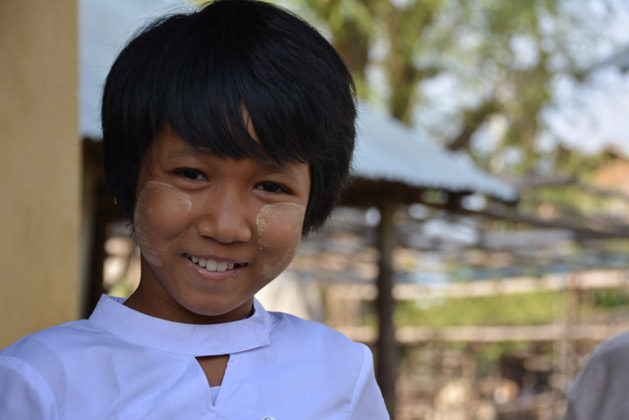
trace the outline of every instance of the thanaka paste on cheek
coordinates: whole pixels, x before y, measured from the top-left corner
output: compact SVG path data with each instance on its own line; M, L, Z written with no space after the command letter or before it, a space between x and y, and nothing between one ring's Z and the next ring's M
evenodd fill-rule
M192 202L189 195L168 184L157 181L148 181L138 196L135 208L134 217L135 239L145 259L149 264L161 267L160 253L168 249L170 244L186 233L181 231L178 226L173 226L172 239L165 241L164 237L169 237L168 230L174 220L178 220L182 213L189 213L192 209Z
M272 279L276 277L289 265L293 258L300 242L302 227L306 210L304 206L296 203L277 203L263 206L256 218L256 223L258 231L258 244L263 256L265 256L263 263L263 274L266 279ZM286 251L279 255L272 257L266 258L265 250L272 246L269 244L282 244Z

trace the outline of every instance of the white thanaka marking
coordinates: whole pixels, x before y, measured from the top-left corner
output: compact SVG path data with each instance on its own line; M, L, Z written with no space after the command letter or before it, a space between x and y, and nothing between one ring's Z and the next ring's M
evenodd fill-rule
M150 264L156 266L161 267L163 264L159 256L160 253L168 249L168 244L160 246L156 244L154 232L147 227L143 214L150 217L155 210L146 203L147 200L146 195L151 191L158 189L167 190L174 193L176 203L182 204L185 208L186 212L192 211L192 202L189 195L180 191L171 185L163 182L155 181L150 181L145 184L137 199L134 215L135 233L135 239L146 261ZM177 238L181 237L186 232L182 232Z
M302 227L306 209L303 205L292 203L277 203L263 206L256 218L256 223L258 230L258 244L260 251L269 246L264 239L265 234L269 228L277 229L284 228L290 232L297 235L297 238L294 245L290 247L282 257L276 260L263 263L263 275L267 278L272 279L276 277L285 269L293 258L300 242Z
M144 187L138 199L138 204L142 196L146 192L147 188L158 189L165 189L175 193L176 199L183 204L184 204L187 212L190 212L192 208L192 202L190 198L189 194L183 192L169 184L163 182L157 181L148 181Z
M276 222L283 220L285 224L288 224L292 232L297 233L301 230L304 216L305 214L305 207L302 205L294 203L277 203L263 206L256 217L256 223L258 230L258 235L262 235L269 226L270 222Z

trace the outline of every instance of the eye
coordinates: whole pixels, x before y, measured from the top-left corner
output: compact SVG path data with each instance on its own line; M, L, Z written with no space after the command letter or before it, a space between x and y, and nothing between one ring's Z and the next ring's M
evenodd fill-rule
M207 180L207 177L200 171L195 169L187 168L181 168L183 169L178 169L173 172L178 175L187 179L194 180Z
M281 185L277 183L273 182L264 182L260 184L256 187L270 193L289 193L288 189Z

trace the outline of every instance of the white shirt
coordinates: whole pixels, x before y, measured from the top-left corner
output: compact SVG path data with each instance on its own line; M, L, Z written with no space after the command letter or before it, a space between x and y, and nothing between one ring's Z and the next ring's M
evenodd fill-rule
M269 313L255 300L254 315L241 321L214 325L195 325L176 323L148 316L122 305L122 300L103 295L89 320L75 321L35 333L0 351L0 420L29 419L127 419L131 420L150 419L304 420L309 419L388 419L383 400L374 378L372 357L368 348L325 326L281 313ZM195 357L230 354L223 380L214 405L206 377Z
M567 397L567 405L566 420L616 420L629 418L629 395L627 391L629 387L629 333L624 333L610 339L597 347L588 358L568 392Z

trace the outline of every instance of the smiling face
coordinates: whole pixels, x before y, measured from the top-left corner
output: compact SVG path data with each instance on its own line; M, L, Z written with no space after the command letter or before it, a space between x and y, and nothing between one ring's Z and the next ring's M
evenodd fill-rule
M254 295L287 267L294 256L301 237L303 221L310 191L310 171L306 163L289 163L279 166L259 162L245 158L236 160L201 151L189 145L167 128L158 137L145 157L139 174L134 217L136 240L140 248L142 264L140 286L124 304L143 313L177 322L196 323L213 323L234 321L247 316L251 310Z

